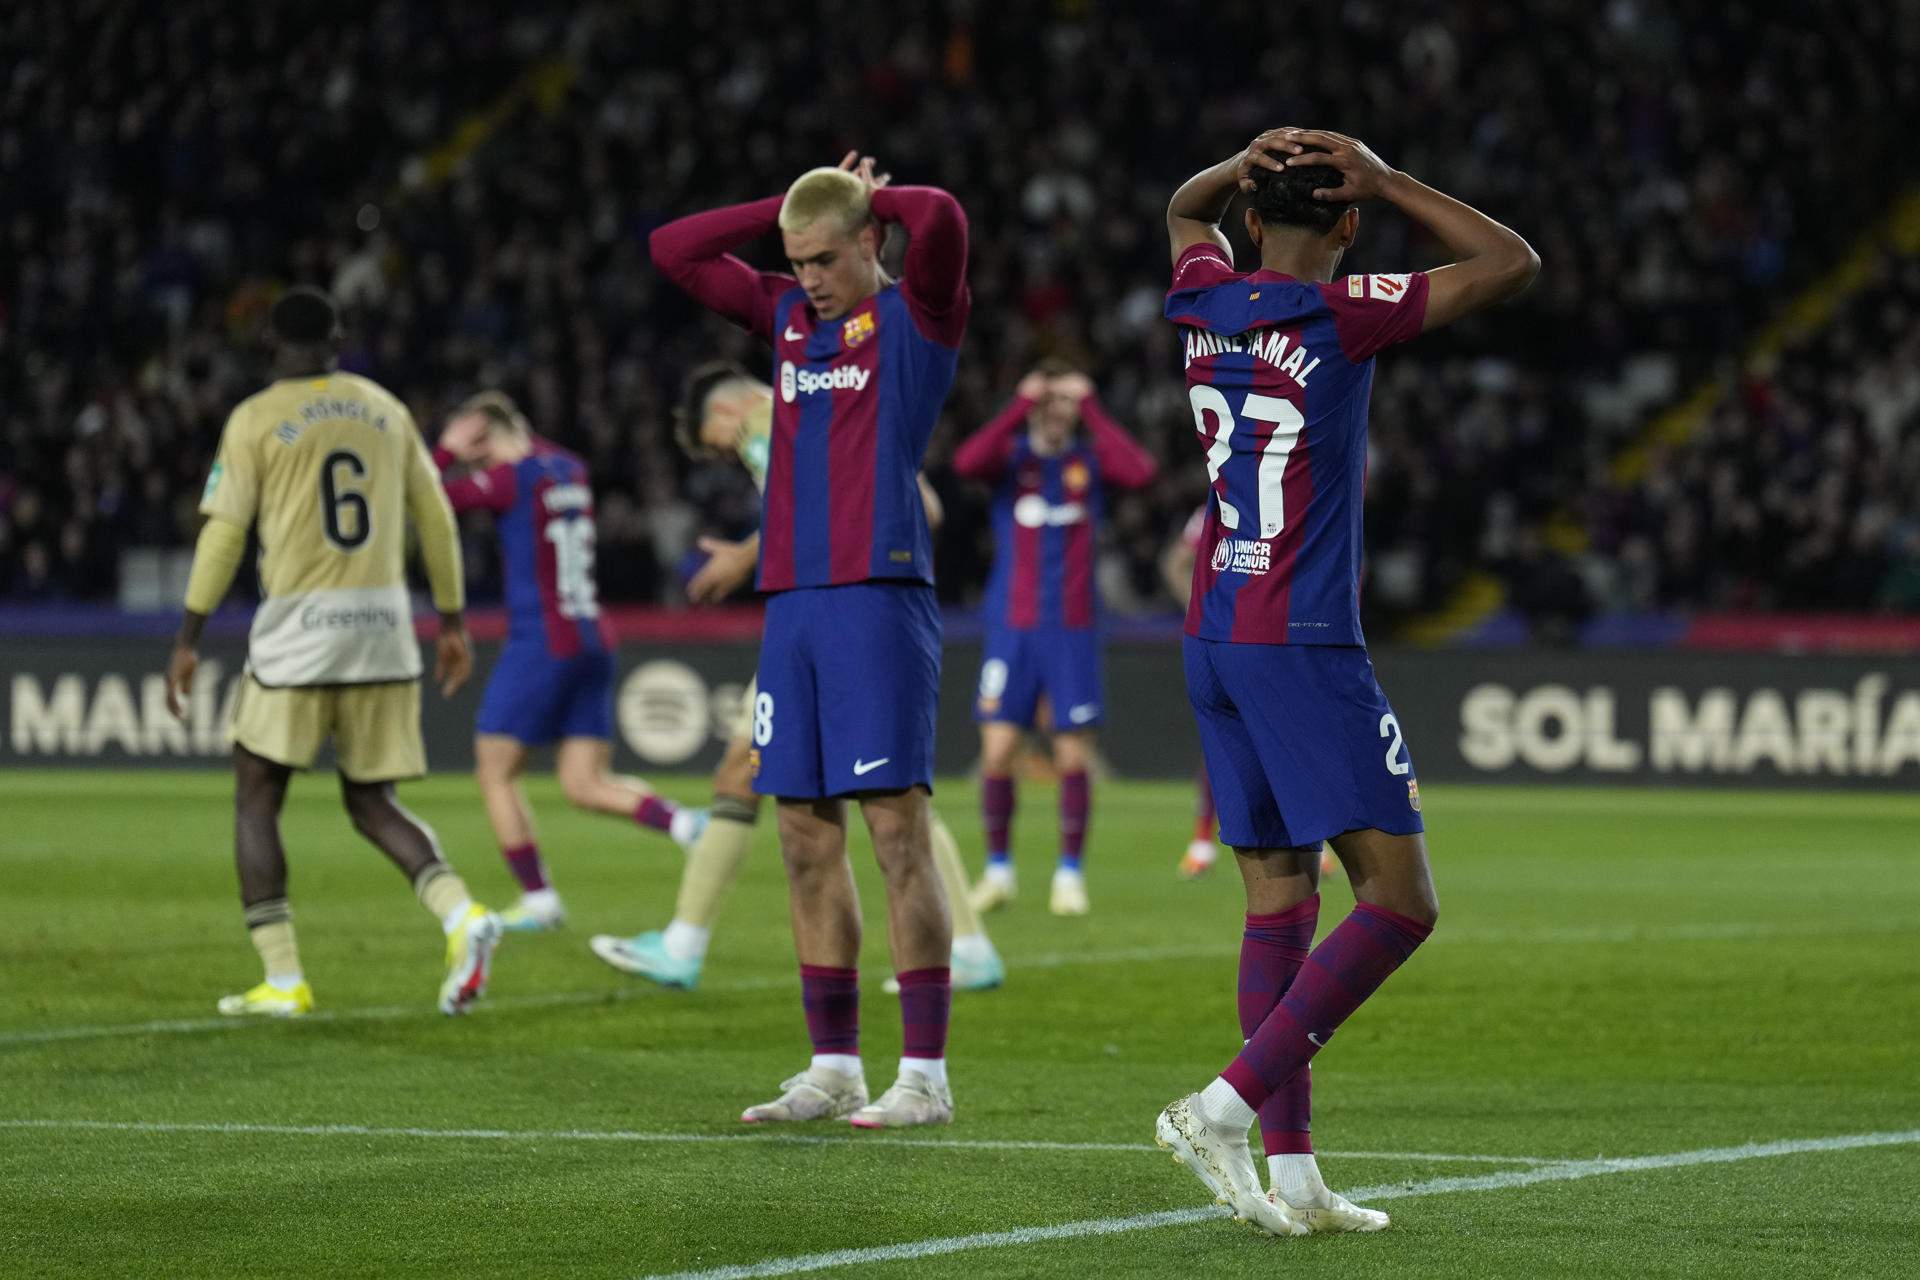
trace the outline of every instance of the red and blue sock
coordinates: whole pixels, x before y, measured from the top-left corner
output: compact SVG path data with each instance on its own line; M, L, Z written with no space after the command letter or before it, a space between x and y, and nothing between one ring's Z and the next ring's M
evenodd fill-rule
M814 1055L857 1055L859 1051L859 998L857 969L801 964L803 1008Z
M1284 997L1310 953L1320 905L1317 893L1283 912L1247 916L1241 951L1237 995L1239 1019L1243 1036L1250 1041L1275 1006ZM1266 1155L1311 1153L1311 1068L1303 1066L1258 1108L1259 1125Z
M634 811L634 820L641 826L664 833L670 833L673 819L680 807L674 802L654 794L648 794L639 801Z
M1009 776L985 776L982 780L982 816L986 837L989 864L1006 865L1010 863L1010 830L1015 807L1015 791L1013 779Z
M548 888L549 883L537 845L534 841L503 849L502 854L512 874L526 892L534 892Z
M1059 862L1062 867L1075 870L1080 868L1090 809L1090 779L1086 770L1076 770L1060 775L1060 849Z
M1339 1027L1429 937L1432 927L1373 904L1360 903L1307 958L1281 999L1266 1016L1239 1055L1220 1075L1249 1107L1257 1111L1312 1059Z
M910 1059L940 1059L945 1057L950 1017L951 995L950 968L943 966L909 971L898 974L899 996L903 1027L903 1057Z

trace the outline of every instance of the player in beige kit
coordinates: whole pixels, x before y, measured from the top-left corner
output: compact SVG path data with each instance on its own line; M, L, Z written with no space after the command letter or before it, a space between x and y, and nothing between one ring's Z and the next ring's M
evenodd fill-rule
M421 902L443 925L447 967L438 1002L443 1013L459 1013L484 990L500 920L475 902L443 857L433 832L396 802L393 782L425 774L418 687L423 668L405 576L406 525L415 526L440 619L435 675L449 695L468 678L471 660L463 619L463 585L455 525L437 474L407 408L376 382L337 370L338 325L332 302L317 290L295 289L278 300L269 316L276 381L237 407L226 424L200 507L207 521L196 544L183 622L168 666L169 706L179 716L193 681L201 628L230 586L251 529L257 532L262 599L250 629L247 668L235 707L236 857L246 921L267 975L259 986L220 1001L221 1013L294 1017L312 1010L313 996L300 967L286 890L287 873L278 820L292 771L311 767L322 744L332 739L346 808L354 827L407 874Z

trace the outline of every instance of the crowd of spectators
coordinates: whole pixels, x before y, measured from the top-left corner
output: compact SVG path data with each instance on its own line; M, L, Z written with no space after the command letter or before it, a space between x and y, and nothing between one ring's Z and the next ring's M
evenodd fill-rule
M1886 521L1865 518L1875 476L1890 484L1920 435L1910 397L1851 388L1868 373L1902 387L1917 330L1909 291L1892 289L1716 416L1711 435L1623 489L1606 465L1651 414L1722 364L1916 174L1901 124L1920 106L1920 0L1824 9L1814 21L1750 0L1678 16L1653 3L1386 6L1150 5L828 2L807 21L770 25L754 3L586 3L512 18L452 0L334 4L320 18L281 7L25 0L0 12L0 594L28 598L112 596L121 549L184 544L221 420L262 377L254 338L264 304L288 282L331 287L350 318L344 363L392 385L431 432L449 405L483 384L516 393L542 431L588 456L600 497L603 596L672 601L687 547L702 529L741 532L755 514L745 477L691 464L671 447L670 412L683 371L717 352L761 362L751 340L704 316L650 267L645 234L680 212L777 192L801 169L861 146L897 176L953 189L972 219L974 317L929 468L952 513L938 555L944 595L970 599L985 575L983 502L944 467L953 443L993 413L1036 358L1059 354L1089 370L1110 407L1168 464L1155 488L1114 503L1100 578L1113 608L1160 608L1154 560L1205 492L1171 330L1162 322L1164 201L1181 178L1276 122L1335 126L1522 231L1547 263L1538 286L1517 304L1384 357L1375 386L1369 516L1369 617L1385 623L1440 604L1475 567L1505 573L1520 600L1576 594L1581 605L1870 607L1917 571L1896 488L1881 490ZM1400 269L1437 262L1437 248L1395 214L1369 210L1345 270ZM1593 550L1578 566L1549 559L1541 529L1569 512L1590 518ZM483 112L486 122L448 164L434 153ZM1832 567L1878 536L1876 572ZM481 595L493 584L483 538L469 555Z

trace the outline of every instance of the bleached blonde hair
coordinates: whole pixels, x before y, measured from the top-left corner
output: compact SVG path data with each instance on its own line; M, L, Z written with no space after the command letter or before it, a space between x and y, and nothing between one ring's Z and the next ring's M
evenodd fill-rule
M777 222L782 231L801 232L822 219L831 219L847 236L857 233L871 217L870 202L864 185L858 176L850 171L823 166L804 173L788 188Z

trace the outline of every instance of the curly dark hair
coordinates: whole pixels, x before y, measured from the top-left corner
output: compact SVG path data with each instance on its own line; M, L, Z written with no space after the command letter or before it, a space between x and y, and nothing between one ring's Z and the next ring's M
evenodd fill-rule
M1339 187L1346 180L1339 170L1323 165L1302 165L1273 170L1258 166L1251 168L1254 187L1251 197L1252 207L1264 225L1304 227L1322 235L1331 230L1349 205L1316 199L1313 194L1316 190ZM1325 153L1324 148L1307 148L1301 154Z

